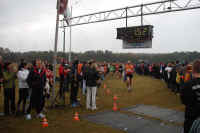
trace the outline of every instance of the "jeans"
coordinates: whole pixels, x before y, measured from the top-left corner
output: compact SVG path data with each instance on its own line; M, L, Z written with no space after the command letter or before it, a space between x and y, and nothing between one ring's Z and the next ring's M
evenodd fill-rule
M15 88L4 88L4 111L5 115L6 115L10 114L10 109L11 111L11 113L15 113Z
M87 93L86 104L86 108L89 109L96 109L96 97L97 87L95 86L93 87L87 87Z
M27 111L27 114L30 114L33 107L34 108L36 109L36 113L38 114L41 113L41 112L43 108L43 100L44 96L43 93L43 89L33 88L32 91L31 96L30 103L29 107Z
M79 82L72 82L71 85L71 89L70 102L71 104L76 103L78 102L77 98L79 86Z
M28 88L20 88L19 91L19 95L18 106L17 110L20 111L20 105L23 100L23 110L21 111L25 112L26 101L28 96Z
M86 80L83 79L83 85L82 90L82 94L85 95L86 91Z

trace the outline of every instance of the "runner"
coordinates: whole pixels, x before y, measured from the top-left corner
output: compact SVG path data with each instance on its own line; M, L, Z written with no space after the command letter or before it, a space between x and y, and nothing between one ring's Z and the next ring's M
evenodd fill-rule
M127 65L126 63L125 69L127 80L127 85L128 91L131 91L132 84L132 80L133 76L134 68L130 61L128 61Z

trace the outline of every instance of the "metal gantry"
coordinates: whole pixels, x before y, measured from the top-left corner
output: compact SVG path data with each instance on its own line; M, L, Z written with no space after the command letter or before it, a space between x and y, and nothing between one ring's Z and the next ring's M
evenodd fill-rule
M65 27L75 26L80 25L93 23L106 21L129 18L134 17L141 17L141 24L143 23L142 21L142 17L148 15L162 14L164 13L181 11L185 10L189 10L196 9L200 8L200 0L164 0L156 2L155 2L126 7L117 9L104 11L78 16L65 19L70 21L70 23L69 25L65 25Z

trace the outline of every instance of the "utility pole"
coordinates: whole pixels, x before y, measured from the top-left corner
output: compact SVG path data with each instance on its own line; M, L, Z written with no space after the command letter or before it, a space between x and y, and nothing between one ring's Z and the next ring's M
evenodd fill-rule
M128 11L127 6L125 10L126 12L126 29L127 27L127 16L128 14L127 9Z
M141 4L141 26L143 26L143 4Z
M70 30L70 41L69 54L69 60L68 58L70 64L71 62L71 52L72 38L72 27L71 24L69 28ZM72 16L72 5L71 7L71 18ZM71 21L71 20L70 19L70 21Z
M63 25L64 29L63 27L63 53L65 53L65 28L67 27L64 27L64 20L63 18Z
M55 95L56 81L56 72L57 58L57 49L58 35L59 21L59 12L60 4L60 0L57 0L57 8L56 23L55 38L55 45L54 49L53 64L53 81L52 96L52 107L56 106L55 105Z

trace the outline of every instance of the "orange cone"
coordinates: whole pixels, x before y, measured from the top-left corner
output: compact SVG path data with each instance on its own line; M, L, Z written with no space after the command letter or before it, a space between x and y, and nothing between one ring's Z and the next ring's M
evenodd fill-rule
M113 103L113 111L117 111L118 109L117 104L115 103Z
M113 100L116 101L117 101L118 97L115 95L114 94Z
M74 118L74 120L79 121L80 121L78 112L76 112Z
M48 122L46 118L44 118L42 124L42 126L43 128L48 127Z

